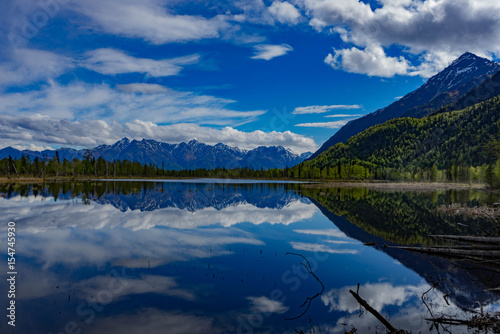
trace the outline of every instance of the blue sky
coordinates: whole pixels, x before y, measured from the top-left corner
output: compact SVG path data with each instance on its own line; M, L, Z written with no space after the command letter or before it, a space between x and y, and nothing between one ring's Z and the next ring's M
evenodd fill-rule
M496 61L500 54L500 3L495 0L391 0L368 1L348 0L231 1L128 0L20 0L0 2L0 147L12 146L19 148L93 147L102 144L111 144L124 137L139 139L146 138L173 143L195 139L208 144L222 143L247 149L263 145L282 145L297 153L315 150L349 120L384 107L415 89L467 50Z

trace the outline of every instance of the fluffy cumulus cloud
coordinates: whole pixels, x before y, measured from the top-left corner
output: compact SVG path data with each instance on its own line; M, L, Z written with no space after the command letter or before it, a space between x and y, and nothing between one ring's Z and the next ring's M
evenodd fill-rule
M293 49L290 45L286 44L276 45L263 44L255 46L255 54L250 58L255 59L270 60L276 57L282 56L293 50Z
M194 139L207 144L214 145L221 142L227 145L246 149L250 149L260 146L284 146L297 153L317 150L317 145L313 139L287 131L283 132L264 132L259 130L250 132L245 132L229 127L218 129L190 123L182 123L167 125L159 125L149 121L135 120L121 124L115 121L93 120L89 119L77 121L71 121L63 119L57 119L38 114L17 116L0 114L0 140L4 146L17 146L26 147L33 143L41 143L47 145L61 146L94 147L101 144L112 144L124 137L139 140L145 138L172 143L187 142Z
M314 106L299 107L295 108L292 114L309 114L324 113L337 109L343 109L347 110L352 109L359 109L363 107L360 105L312 105ZM351 115L346 115L344 116L348 117ZM338 116L336 117L340 117L342 116Z
M413 69L409 62L401 56L399 57L388 57L382 47L378 46L373 46L362 50L355 47L348 49L344 49L334 50L333 54L328 54L324 61L334 69L342 69L348 72L366 74L370 76L391 77L396 74L400 75L404 75L408 74L408 71Z
M108 48L106 49L99 49L90 51L86 53L86 59L81 62L80 66L99 73L111 75L126 73L145 73L152 77L160 77L176 75L182 70L182 65L196 64L199 60L199 55L192 55L173 59L163 60L159 60L136 58L128 55L118 50Z
M282 314L288 311L289 307L284 306L283 303L269 298L265 296L261 296L259 297L246 297L250 301L252 305L250 309L254 312L269 313L275 313Z
M370 5L357 0L304 0L303 5L310 14L310 25L319 30L328 29L340 35L344 42L354 45L348 48L335 50L324 60L331 66L352 72L385 77L396 75L418 75L426 77L430 76L464 52L469 51L482 56L500 55L500 2L487 0L381 0L378 8L372 9ZM406 58L388 56L385 49L391 46L401 46L406 54ZM417 66L412 66L410 60L418 57Z
M298 10L295 6L290 3L286 1L280 2L282 1L274 1L268 10L272 14L275 19L281 23L294 25L298 23L301 16L300 12Z
M367 283L359 288L360 294L374 309L380 312L388 305L402 306L410 297L415 296L424 292L423 287L407 286L393 286L388 283ZM350 289L356 291L357 288L353 286L348 286L337 290L334 289L329 291L321 297L321 299L325 305L330 307L330 312L334 310L353 313L359 310L359 305L349 292Z

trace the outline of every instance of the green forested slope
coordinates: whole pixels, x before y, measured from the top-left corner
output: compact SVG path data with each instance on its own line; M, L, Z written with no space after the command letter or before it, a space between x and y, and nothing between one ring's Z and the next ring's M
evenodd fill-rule
M484 148L486 144L497 138L500 127L500 96L482 102L463 110L442 113L420 119L410 118L398 118L370 128L349 139L345 145L341 143L332 147L313 160L304 162L302 168L315 168L336 167L340 162L352 164L354 160L368 167L407 168L417 167L424 168L429 168L436 164L438 169L445 169L451 164L465 163L469 166L477 166L490 163L491 157Z

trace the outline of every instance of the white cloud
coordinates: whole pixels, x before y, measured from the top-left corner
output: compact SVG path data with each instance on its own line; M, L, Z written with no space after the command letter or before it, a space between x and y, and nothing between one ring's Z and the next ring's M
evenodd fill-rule
M276 57L282 56L293 50L291 46L287 44L275 45L262 44L255 46L255 54L250 58L257 59L270 60Z
M250 310L254 312L269 313L275 313L282 314L288 311L289 307L284 306L282 302L276 301L269 298L265 296L259 297L247 297L247 299L251 301L252 306L251 306Z
M335 109L347 109L345 110L354 109L359 109L363 107L360 105L312 105L314 106L299 107L295 108L292 114L306 114L321 113L325 113ZM347 115L347 117L351 116L352 115Z
M352 249L334 249L327 246L323 244L317 244L298 242L290 242L290 244L294 250L306 251L313 252L321 252L335 254L359 254L358 250Z
M370 76L391 77L397 74L400 75L408 75L413 68L408 61L401 56L397 58L393 57L388 57L382 47L376 46L371 46L363 50L353 47L349 49L342 49L334 50L334 54L328 54L324 61L334 69L341 69L348 72L366 74Z
M334 114L330 115L325 115L326 118L336 118L353 117L357 117L364 116L361 114Z
M229 205L224 206L215 198L199 200L206 195L200 194L183 203L178 201L169 202L171 206L164 207L160 204L156 206L152 203L166 203L158 200L170 197L168 186L164 197L157 194L147 194L130 208L126 200L115 197L111 199L104 197L87 205L72 205L75 200L66 200L50 201L48 206L46 198L30 196L26 197L16 197L0 201L0 207L6 218L23 221L22 231L28 234L47 232L54 230L67 230L83 226L87 229L101 230L105 228L110 230L125 228L133 231L150 230L156 227L172 228L178 230L195 230L199 228L217 227L222 226L226 228L243 223L258 225L267 223L273 225L277 224L288 225L312 218L317 211L316 207L310 203L306 203L294 198L278 210L272 207L260 207L250 204L244 198ZM145 206L149 209L146 221L142 210ZM90 212L99 219L88 220ZM166 214L173 219L165 220ZM261 244L256 240L253 244Z
M214 334L224 332L224 329L216 326L213 318L206 316L198 316L188 313L183 313L179 310L167 311L150 308L142 309L132 314L124 314L109 316L107 317L103 316L99 317L89 325L88 333L93 334L107 333L112 334L117 334L126 333L131 334L154 333L159 333L164 332L167 328L169 333L176 334L186 333L195 334Z
M294 230L294 232L304 234L317 235L324 236L328 236L340 238L349 238L341 231L336 229L310 230L306 230L302 229L304 230Z
M0 114L0 138L4 146L27 145L34 143L48 145L87 147L94 147L101 144L112 144L124 137L140 140L144 138L171 143L187 142L194 139L207 144L214 145L221 142L227 145L238 147L242 149L250 149L260 146L283 146L297 153L303 153L309 151L315 151L318 147L313 139L287 131L283 132L264 132L259 130L251 132L245 132L229 127L217 129L190 123L183 123L168 125L159 125L148 121L135 120L121 124L115 121L109 121L85 119L78 121L60 120L38 114L17 116Z
M99 204L92 202L88 205L77 204L72 200L49 201L32 196L28 198L16 198L0 201L0 206L7 215L25 223L22 228L28 241L23 247L23 254L35 258L45 268L63 264L67 266L76 267L90 263L101 265L106 263L129 268L147 268L149 258L153 267L172 262L212 257L230 254L225 246L237 243L252 245L263 245L262 241L258 240L251 234L236 228L232 229L220 227L217 217L221 217L216 208L209 208L194 212L172 208L159 209L149 212L147 216L140 210L128 210L124 212L109 204ZM195 219L198 212L209 221L199 220L195 223L189 221ZM172 214L179 219L165 220L165 214ZM212 247L212 253L207 252L207 246ZM252 207L255 213L262 209ZM196 224L206 227L198 230ZM182 227L181 222L192 225ZM40 213L45 215L45 220Z
M229 28L228 17L221 15L208 19L201 16L189 15L174 15L165 6L165 2L158 0L146 0L138 2L131 0L110 0L106 1L96 0L90 0L74 3L74 9L90 18L92 24L107 33L133 38L140 38L155 44L161 44L173 42L180 42L193 41L210 38L217 38L221 36L221 32Z
M119 50L109 49L99 49L90 51L85 54L85 58L79 65L88 69L102 74L113 75L125 73L146 73L152 77L160 77L176 75L182 70L182 65L196 64L199 60L199 55L192 55L178 58L162 60L157 60L141 58L136 58L128 55Z
M425 283L418 285L403 285L395 286L388 283L366 283L359 288L359 294L364 299L383 316L387 315L388 307L390 307L390 322L394 327L410 329L414 332L425 333L432 333L432 327L429 331L429 324L425 319L429 317L429 311L421 301L421 295L432 287ZM350 293L349 289L356 291L358 286L348 286L338 289L334 289L322 294L321 299L325 306L330 306L330 312L348 312L348 316L337 318L335 326L328 325L325 331L333 333L344 333L346 328L353 326L357 328L375 328L381 324L377 319L369 314L364 316L359 314L359 305ZM443 298L444 293L436 289L431 293L427 294L427 303L433 312L449 314L453 314L457 318L467 318L469 315L448 299Z
M6 94L0 95L0 112L9 115L41 114L55 118L76 119L99 119L111 122L115 120L121 123L134 121L138 114L144 122L163 123L190 122L201 124L232 125L241 122L247 122L264 113L264 110L244 111L236 111L230 109L226 106L234 101L207 95L200 95L189 92L181 92L166 88L163 93L158 85L144 84L120 85L118 91L105 84L90 84L75 82L65 86L49 80L49 84L40 89L27 92ZM136 94L144 91L148 94ZM157 94L149 94L153 92Z
M280 23L293 25L297 24L301 16L301 15L297 8L293 5L286 1L280 2L282 1L274 1L268 9L275 19L279 21Z
M162 276L149 275L145 275L137 278L120 278L120 283L123 287L122 289L118 289L113 294L113 301L116 301L125 297L126 296L149 293L163 294L191 301L196 300L193 292L187 290L179 289L175 278ZM108 289L110 280L113 279L113 276L97 276L81 281L72 286L87 296L97 296L99 292Z
M0 86L24 85L39 81L43 81L60 76L68 70L74 67L73 61L67 57L47 51L31 49L18 49L15 53L11 55L12 60L0 64Z
M133 83L129 84L117 85L115 87L119 90L126 93L132 93L151 94L168 93L169 89L164 86L156 84L138 83Z
M52 147L50 146L38 146L31 143L28 145L14 145L10 146L12 147L19 150L26 150L39 151L48 150L52 150Z
M303 5L310 16L310 25L319 30L328 28L340 35L343 41L355 47L337 50L326 58L326 62L334 66L352 72L380 76L405 75L409 74L427 77L442 69L454 59L468 50L481 56L500 55L500 3L496 1L470 0L424 0L380 1L380 7L372 10L370 5L357 0L303 0ZM392 46L400 47L406 59L389 57L382 50ZM415 63L413 68L409 63L410 58Z
M419 296L425 291L424 288L428 285L418 286L394 286L388 283L367 283L359 288L359 294L376 310L380 312L388 305L402 306L411 296ZM330 306L330 312L334 310L353 313L359 310L359 305L349 292L349 290L357 291L357 286L347 286L337 290L333 289L322 295L321 299L326 306Z
M336 129L340 128L349 122L345 120L342 121L324 122L302 123L294 125L300 127L316 127L323 128Z

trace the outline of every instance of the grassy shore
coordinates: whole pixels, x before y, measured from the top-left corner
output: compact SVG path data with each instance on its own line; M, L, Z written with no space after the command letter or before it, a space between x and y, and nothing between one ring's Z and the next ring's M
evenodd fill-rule
M398 190L411 191L419 191L448 190L455 189L459 190L464 189L486 189L487 185L481 184L455 183L433 182L395 182L374 181L370 182L329 182L303 185L303 187L312 188L366 188L378 190L385 190L394 191Z

